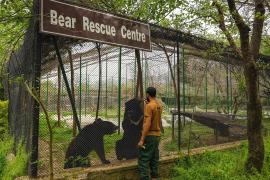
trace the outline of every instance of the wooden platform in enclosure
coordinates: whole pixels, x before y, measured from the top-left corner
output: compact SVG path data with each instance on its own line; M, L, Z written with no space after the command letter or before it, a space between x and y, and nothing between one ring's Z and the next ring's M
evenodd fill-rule
M230 137L241 138L245 136L247 130L246 126L236 124L234 119L233 121L228 115L227 115L214 112L193 112L195 113L189 112L180 112L180 114L193 120L201 124L213 129L218 132L218 135L226 137ZM173 111L171 111L171 112L173 116L178 115L177 111L175 110Z
M54 179L78 179L83 180L87 179L96 180L135 180L139 179L137 165L137 160L127 160L129 161L124 161L112 163L108 165L104 165L94 166L87 168L75 168L72 170L66 170L60 174L55 173ZM160 162L160 174L162 178L167 178L170 176L170 172L175 163L179 158L181 156L186 156L188 155L187 151L184 151L180 154L172 154L165 157L161 157ZM216 151L230 149L238 147L241 143L241 141L232 142L216 145L192 149L189 154L191 155L201 154L207 151ZM21 177L17 180L29 180L29 177ZM43 176L36 179L49 179L49 176Z

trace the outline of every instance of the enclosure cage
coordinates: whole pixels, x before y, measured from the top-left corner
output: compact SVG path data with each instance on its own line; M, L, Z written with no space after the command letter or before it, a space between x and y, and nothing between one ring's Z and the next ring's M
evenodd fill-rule
M125 103L138 95L138 78L142 78L143 93L147 87L154 86L157 90L157 97L163 107L162 121L164 128L160 145L160 156L166 156L183 149L187 149L235 140L224 136L217 138L218 133L215 128L208 127L204 124L185 116L180 116L181 122L177 118L179 113L173 113L178 110L182 112L217 112L225 114L229 118L237 104L235 99L239 91L239 81L234 73L242 70L232 53L221 44L178 31L150 24L152 52L139 50L137 56L134 49L109 45L88 41L42 34L38 33L38 24L34 16L26 33L24 43L18 51L12 54L7 66L8 76L8 81L6 81L7 93L10 100L9 109L10 113L9 122L11 131L15 138L15 143L18 144L22 138L25 143L28 151L31 155L29 163L29 174L47 175L49 171L49 136L45 113L29 93L25 86L27 84L37 91L44 106L49 115L50 123L52 127L53 163L54 171L59 173L64 170L65 154L72 139L79 133L75 121L77 117L82 128L95 122L97 116L103 120L111 122L118 127L118 131L110 135L104 135L104 148L107 159L114 163L122 162L116 159L115 146L116 142L123 137L122 121L124 117ZM92 166L102 164L94 150L89 156ZM224 53L219 56L210 50L214 47L225 48ZM244 111L245 107L240 104L237 108ZM69 97L68 85L73 98ZM64 72L68 81L64 82ZM76 108L72 109L72 99ZM59 57L63 63L63 70L60 63ZM206 56L200 53L208 51ZM137 76L140 68L141 77ZM56 40L58 47L55 46L54 40ZM178 107L177 96L180 103ZM268 105L268 99L264 103ZM233 122L240 125L238 121Z

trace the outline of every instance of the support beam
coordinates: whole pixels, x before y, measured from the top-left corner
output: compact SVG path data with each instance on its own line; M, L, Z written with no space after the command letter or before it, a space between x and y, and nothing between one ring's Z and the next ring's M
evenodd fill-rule
M180 152L181 148L181 129L182 129L181 125L180 108L180 60L179 43L179 38L177 38L177 95L178 93L177 103L178 119L178 149Z
M54 45L58 59L59 63L62 73L63 77L66 87L70 101L71 105L75 120L78 130L81 131L81 127L78 117L74 101L74 97L72 95L70 87L68 81L65 71L64 66L61 55L60 54L59 49L57 44L57 40L55 36L52 36Z
M33 114L32 135L31 139L32 139L31 145L31 149L29 167L28 171L29 170L28 174L32 177L37 177L38 169L38 162L39 142L39 116L40 112L39 103L35 100L33 100L33 105L32 110L33 108ZM39 26L37 22L35 29L36 37L36 38L34 42L33 57L34 61L33 69L34 67L34 73L33 88L37 94L38 95L40 95L40 79L41 73L42 45L42 37L40 33L39 35L38 28ZM34 7L35 14L38 14L39 10L39 4L36 0L35 3L36 7Z
M122 61L121 57L122 58L121 54L122 52L122 48L120 47L119 57L118 68L118 134L120 134L120 129L121 125L120 127L121 117L121 62L122 64L121 59Z

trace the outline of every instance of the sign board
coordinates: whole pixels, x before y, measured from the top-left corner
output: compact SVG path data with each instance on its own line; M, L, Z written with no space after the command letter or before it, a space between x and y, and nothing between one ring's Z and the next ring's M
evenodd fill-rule
M151 51L150 32L149 25L144 23L131 20L106 13L96 11L74 5L69 4L53 0L41 0L41 27L40 29L42 33L46 33L65 36L74 38L91 40L92 41L127 47L149 51Z

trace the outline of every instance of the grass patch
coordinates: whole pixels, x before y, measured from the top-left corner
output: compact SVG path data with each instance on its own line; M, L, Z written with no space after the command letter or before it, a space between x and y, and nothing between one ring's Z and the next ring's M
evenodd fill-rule
M270 174L269 170L270 166L270 139L268 136L265 140L265 150L266 148L265 157L265 161L263 169L261 174L254 172L254 175L249 176L245 173L244 166L245 161L247 156L247 143L244 143L239 147L231 150L215 152L207 152L203 154L190 157L184 157L180 158L175 167L172 169L171 176L172 179L183 180L205 180L203 179L214 180L219 179L221 180L226 179L230 180L259 179L265 180L270 178Z
M57 121L53 120L50 120L50 122L53 128L53 143L67 143L71 141L72 137L72 129L67 127L67 125L65 122L61 121L60 123L60 127L57 127L56 125ZM40 117L40 139L48 141L49 139L49 133L45 117L45 115L41 114Z
M206 138L209 136L213 136L213 131L212 129L195 122L192 122L192 125L190 141L190 148L195 148L207 145L202 142L204 141L199 141L203 138L202 137ZM168 127L164 129L164 133L161 140L170 139L167 143L166 141L164 148L165 148L165 151L177 151L178 149L178 141L177 143L178 132L176 128L174 133L175 135L175 140L173 141L171 141L172 133L172 128ZM189 122L188 122L181 132L181 148L183 149L187 149L188 145L189 135Z

